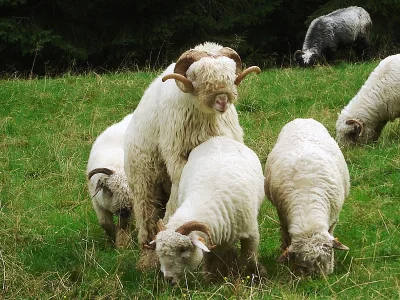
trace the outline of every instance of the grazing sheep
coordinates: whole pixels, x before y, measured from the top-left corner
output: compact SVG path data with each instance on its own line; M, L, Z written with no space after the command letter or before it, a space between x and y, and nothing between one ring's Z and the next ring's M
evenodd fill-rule
M123 146L126 129L132 117L131 113L120 122L109 127L97 137L92 147L87 166L88 186L94 209L96 213L100 224L105 231L108 237L112 239L117 247L125 247L129 242L129 232L130 228L133 196L131 190L128 185L124 169L124 151ZM118 215L118 224L114 225L113 216Z
M393 121L400 116L400 54L396 54L388 57L381 61L355 96L341 112L336 123L336 139L340 144L347 145L360 143L365 144L377 141L383 129L388 121Z
M282 240L281 248L285 251L277 261L283 262L288 259L294 264L296 270L306 274L313 274L321 271L325 274L333 273L334 257L333 248L344 250L349 249L334 238L333 233L344 201L349 192L350 185L348 169L342 153L334 140L323 125L312 119L296 119L285 125L280 133L276 144L267 159L265 171L265 193L277 210L281 226Z
M354 6L337 10L331 13L317 18L312 21L307 31L303 45L302 50L297 50L294 55L294 60L302 66L312 66L321 55L325 55L327 59L332 59L338 47L354 45L357 54L362 54L368 48L370 40L370 33L372 25L371 19L367 11L360 7Z
M214 136L227 136L242 143L243 137L243 131L239 124L237 113L233 104L237 98L237 86L249 72L260 72L259 67L251 67L243 71L240 57L234 50L212 43L205 43L183 53L176 63L171 65L157 78L153 82L145 92L133 115L132 121L127 130L125 144L126 149L125 158L125 168L129 184L134 191L134 207L139 246L142 246L142 254L137 265L141 270L156 266L157 260L154 250L148 249L148 244L157 233L157 221L165 216L165 220L176 211L178 187L182 170L192 149L201 143Z
M165 279L174 284L186 271L196 268L202 260L204 255L205 260L210 259L214 262L209 249L205 244L205 238L213 248L212 252L216 251L223 260L225 256L225 250L229 250L237 241L241 241L241 252L240 259L241 265L247 273L255 273L259 270L261 275L265 275L265 271L258 263L257 257L259 238L257 215L265 196L264 191L264 178L261 164L256 154L243 144L226 137L214 137L193 149L183 170L179 187L178 208L164 227L161 222L158 234L152 243L156 243L156 251ZM219 274L224 274L218 269Z

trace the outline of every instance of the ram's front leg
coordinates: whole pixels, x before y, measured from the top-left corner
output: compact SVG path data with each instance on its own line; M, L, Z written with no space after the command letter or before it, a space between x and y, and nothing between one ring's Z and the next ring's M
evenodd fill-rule
M174 157L170 157L172 158L166 162L167 170L172 182L170 197L168 202L166 206L166 211L164 219L164 223L168 222L169 218L174 214L179 205L178 200L178 193L180 178L184 167L187 162L187 156L182 155Z

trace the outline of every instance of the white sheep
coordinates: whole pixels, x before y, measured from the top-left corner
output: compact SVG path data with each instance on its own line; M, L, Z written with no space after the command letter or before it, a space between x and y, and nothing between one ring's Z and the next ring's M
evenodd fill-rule
M243 141L243 131L239 124L237 113L233 104L237 99L237 86L249 72L260 72L259 67L251 67L243 71L240 56L233 50L214 43L205 43L183 53L176 63L171 64L159 77L155 79L145 92L133 115L132 120L127 130L126 137L125 169L129 184L134 191L134 206L136 225L138 232L138 242L142 249L141 257L137 265L141 270L156 266L157 258L154 251L146 249L148 244L157 232L157 221L165 216L165 221L176 210L178 189L181 173L189 154L194 147L214 136L227 136L241 142Z
M301 50L297 50L294 55L294 60L298 62L301 66L309 66L314 64L321 55L325 55L327 59L332 59L339 46L340 47L351 45L355 46L355 51L360 55L368 48L370 41L370 33L372 26L372 22L369 13L361 7L351 6L351 7L339 9L331 13L317 18L312 21L307 31L303 45Z
M214 264L213 254L206 245L205 239L214 247L212 251L217 253L223 261L225 257L225 251L230 249L235 242L240 241L241 247L240 262L247 273L265 274L263 267L259 265L257 257L259 241L257 214L264 198L264 178L261 164L256 154L243 144L227 137L220 136L212 138L196 147L190 154L188 161L183 170L179 187L178 208L165 226L161 225L154 241L164 277L173 284L177 282L186 270L195 269L203 259L213 261L205 264L209 266Z
M322 271L325 275L333 272L334 257L333 248L347 250L349 249L334 238L333 233L345 198L349 193L350 184L348 168L342 153L337 144L323 125L312 119L295 119L284 126L278 137L276 144L268 156L265 169L265 193L277 210L281 227L282 241L281 250L285 251L277 261L283 262L287 259L294 264L295 270L308 274L313 274Z
M124 150L123 146L126 129L133 115L129 114L121 121L109 127L96 138L91 150L87 165L88 187L92 200L93 206L98 218L99 223L105 231L108 237L112 239L117 247L126 247L129 242L129 235L132 211L133 207L133 195L127 181L124 169ZM113 217L114 215L118 216L118 220L117 225L114 224Z
M377 141L383 129L388 121L393 121L400 116L400 54L396 54L388 57L381 61L355 96L341 112L336 123L336 139L340 144L347 145L360 143L365 144Z

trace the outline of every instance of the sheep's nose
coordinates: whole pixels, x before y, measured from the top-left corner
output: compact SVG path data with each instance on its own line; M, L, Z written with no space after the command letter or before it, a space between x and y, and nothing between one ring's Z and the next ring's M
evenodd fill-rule
M176 282L174 278L175 277L170 276L166 276L164 277L167 283L168 282L171 286L172 284L172 286L176 284Z

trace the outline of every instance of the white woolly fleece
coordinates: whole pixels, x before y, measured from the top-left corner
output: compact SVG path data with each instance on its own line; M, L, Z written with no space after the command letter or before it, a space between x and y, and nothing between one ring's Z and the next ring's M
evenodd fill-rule
M344 144L355 143L367 143L375 141L379 138L381 131L388 121L393 121L400 116L400 54L396 54L388 57L381 61L368 78L364 84L355 96L341 112L336 123L336 137L337 141ZM353 126L345 123L350 119L354 119L364 124L364 133L362 136L352 136Z
M246 263L256 265L259 239L257 215L262 202L265 196L263 187L264 179L262 168L257 155L245 145L227 137L214 137L198 146L191 152L188 161L183 170L179 187L178 208L168 221L165 231L161 231L156 237L157 251L164 274L178 278L186 267L175 265L183 263L189 267L200 263L198 250L185 260L181 256L188 252L175 251L176 246L185 244L181 235L174 232L180 226L189 221L201 222L207 225L211 232L212 242L216 245L233 245L237 241L244 239L249 239L248 245L248 252L243 253L252 259ZM197 233L202 235L207 239L202 233Z
M302 256L302 260L311 261L319 256L326 256L327 260L318 262L323 270L330 274L330 264L332 252L322 248L323 243L332 245L333 229L337 221L344 201L349 192L350 182L348 169L342 153L337 144L323 125L312 119L295 119L284 126L273 149L268 156L265 171L266 182L265 187L266 195L277 209L282 229L283 248L291 246L298 257ZM313 245L309 244L314 240L317 244ZM312 263L308 268L314 268ZM318 239L312 238L318 236Z
M101 190L92 198L92 201L96 203L108 211L114 214L122 208L132 207L132 200L127 193L130 189L126 180L124 169L124 139L126 129L133 115L129 114L121 121L110 126L98 136L93 144L89 157L87 165L87 174L94 169L99 168L108 168L116 173L110 176L101 173L93 175L91 179L88 181L88 185L90 196L94 196L98 180L101 180L110 185L110 189L114 194L115 197L111 198L109 194Z

